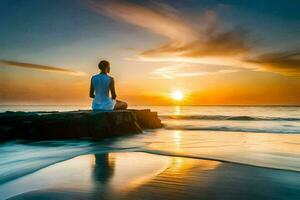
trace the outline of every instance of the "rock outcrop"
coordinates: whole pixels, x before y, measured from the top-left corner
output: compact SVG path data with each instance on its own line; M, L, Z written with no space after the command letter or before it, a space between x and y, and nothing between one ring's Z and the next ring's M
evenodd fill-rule
M63 139L91 138L96 140L109 137L113 137L131 134L141 133L143 129L153 129L162 127L161 121L158 117L156 112L152 112L149 110L121 110L117 111L82 111L60 112L6 112L0 114L0 141L4 141L17 139L40 140Z

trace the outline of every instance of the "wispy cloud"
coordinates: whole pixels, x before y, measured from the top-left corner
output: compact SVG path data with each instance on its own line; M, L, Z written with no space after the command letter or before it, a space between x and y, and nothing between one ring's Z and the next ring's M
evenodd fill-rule
M299 76L300 74L300 52L299 50L297 51L288 51L268 53L260 55L254 58L246 59L247 62L259 64L263 69L263 70L270 71L287 75L294 76Z
M200 76L218 73L233 73L239 71L236 69L225 69L221 66L211 66L215 68L213 70L212 68L209 70L205 69L199 70L199 64L195 65L188 64L184 63L180 63L172 65L163 67L161 67L156 69L150 73L150 78L153 79L172 79L182 77L189 77Z
M86 73L79 71L71 70L59 67L50 66L37 64L20 62L7 60L0 60L0 65L10 66L14 67L18 67L30 69L44 71L52 72L61 73L68 75L79 76L83 76L87 75Z
M242 29L237 28L227 31L221 31L219 24L219 20L215 12L208 10L200 16L198 16L198 26L194 26L184 19L176 9L162 3L151 4L147 7L122 1L111 1L99 4L93 4L92 8L100 13L112 18L118 20L141 27L160 35L170 39L168 42L156 48L143 51L140 54L140 59L173 61L177 58L178 60L191 61L195 62L196 57L198 62L208 63L207 57L221 56L220 57L238 56L248 51L244 36L246 36Z
M232 29L228 31L221 31L218 18L215 12L211 11L206 11L202 16L201 27L197 30L193 31L194 35L189 35L190 38L184 42L180 42L179 38L170 41L166 44L154 49L147 50L141 53L141 56L153 58L158 57L172 58L173 57L179 57L185 60L193 59L197 58L200 63L201 59L211 57L227 57L240 56L245 54L250 50L246 43L245 36L246 35L243 29L237 27Z
M193 30L191 30L187 24L183 22L181 18L177 16L177 11L168 6L161 6L165 4L154 4L157 6L151 5L154 7L149 8L139 5L122 1L106 1L99 3L95 1L90 1L90 7L97 12L121 21L141 27L149 30L160 35L162 35L173 40L180 40L184 41L192 35L194 35Z
M158 47L140 52L138 59L145 61L160 61L194 63L218 65L223 65L246 68L252 68L256 70L263 69L272 72L279 73L284 75L289 74L299 74L299 59L292 58L291 55L281 55L282 57L277 58L278 54L271 54L259 55L253 59L248 58L255 53L248 41L246 31L240 27L236 27L229 29L222 28L220 19L215 11L208 10L199 15L193 17L193 20L187 20L179 11L172 7L163 3L149 3L143 6L139 4L122 1L105 1L100 4L95 2L90 6L97 12L117 20L143 28L160 35L168 39L168 41Z

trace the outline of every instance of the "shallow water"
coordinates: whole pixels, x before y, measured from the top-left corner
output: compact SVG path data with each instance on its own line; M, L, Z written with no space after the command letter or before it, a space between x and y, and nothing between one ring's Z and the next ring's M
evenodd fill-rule
M36 142L30 143L22 141L17 141L5 143L0 145L0 184L6 184L11 181L15 181L21 177L59 162L81 155L93 153L121 152L144 152L153 154L171 156L200 159L203 158L212 160L236 163L247 165L300 172L300 107L278 107L216 106L198 106L176 107L152 106L150 110L157 111L166 127L166 128L154 130L146 130L143 134L106 140L96 143L87 140L83 141L54 141ZM84 109L88 109L89 106L1 106L0 111L12 110L37 111L51 111L55 110L60 111ZM150 108L138 106L132 108Z
M126 199L236 199L298 199L300 196L300 174L295 172L268 169L211 161L178 157L160 156L151 154L131 152L118 153L92 154L81 156L62 162L53 165L37 172L2 185L0 191L3 198L14 197L11 199L56 199Z

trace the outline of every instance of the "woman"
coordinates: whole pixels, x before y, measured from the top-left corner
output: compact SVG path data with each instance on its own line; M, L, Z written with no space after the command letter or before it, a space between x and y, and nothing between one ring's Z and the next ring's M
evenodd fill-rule
M109 110L126 109L127 107L127 103L122 101L116 100L116 94L114 84L114 79L107 74L110 72L110 64L108 61L102 60L98 65L98 66L101 71L99 74L94 75L91 79L90 89L90 93L89 95L92 99L93 97L92 108L94 110ZM111 99L109 96L109 90L111 93Z

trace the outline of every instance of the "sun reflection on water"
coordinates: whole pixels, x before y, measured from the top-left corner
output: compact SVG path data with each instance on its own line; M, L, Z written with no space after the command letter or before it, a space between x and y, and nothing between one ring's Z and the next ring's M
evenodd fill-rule
M175 106L175 108L173 114L176 115L180 115L181 113L181 106Z
M173 139L174 145L176 150L180 150L181 148L181 131L179 130L175 130L177 131L174 131L173 135Z

